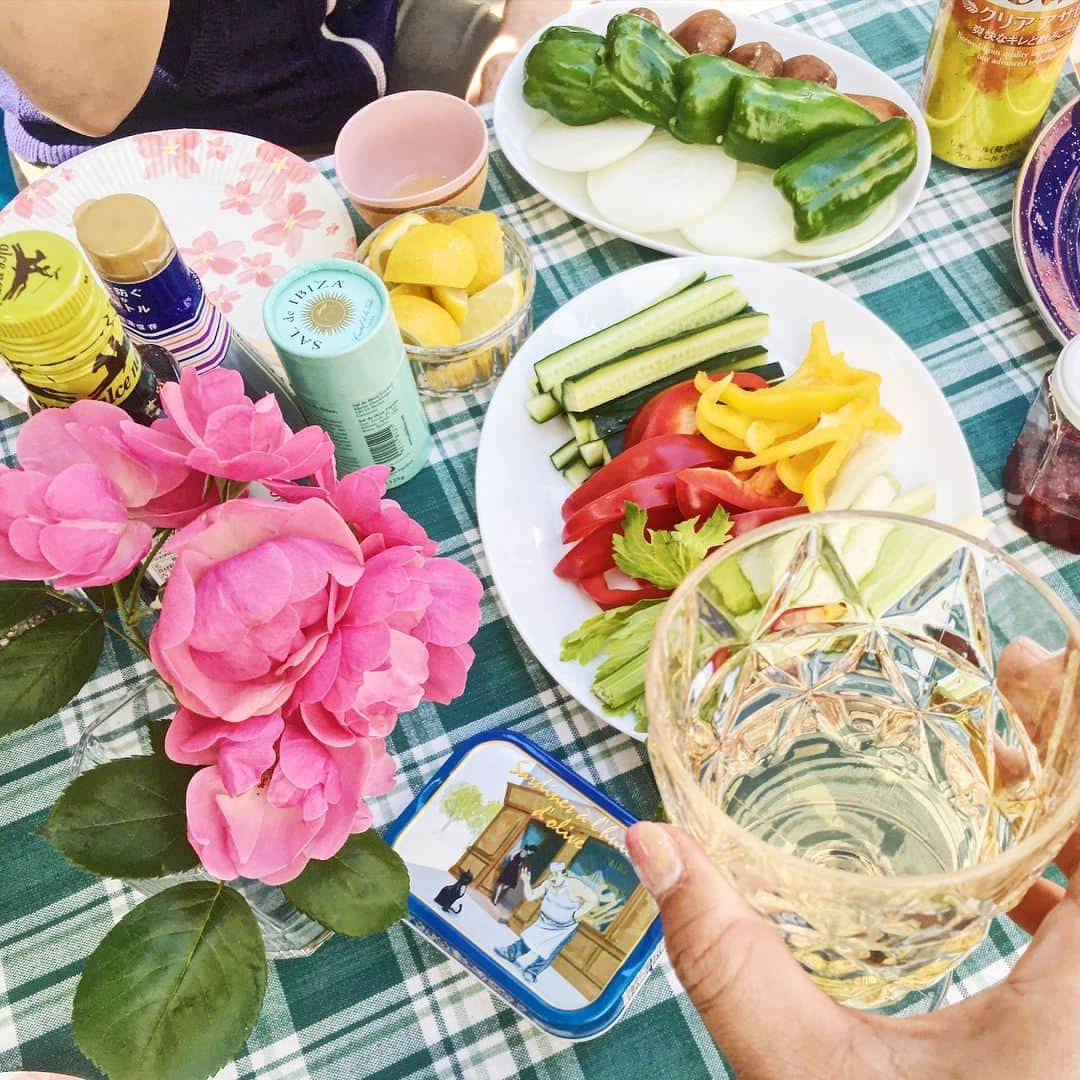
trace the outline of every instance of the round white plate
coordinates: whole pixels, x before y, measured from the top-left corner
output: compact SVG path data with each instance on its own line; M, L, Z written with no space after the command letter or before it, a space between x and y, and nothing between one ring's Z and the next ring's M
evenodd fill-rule
M25 229L44 229L76 240L72 214L84 201L118 193L136 193L155 202L187 263L200 277L207 295L240 333L274 358L263 328L262 309L265 295L274 282L293 266L323 257L353 258L357 241L348 210L330 183L313 164L271 143L238 133L185 129L135 135L95 148L50 171L28 186L0 214L0 234Z
M828 62L836 70L840 90L887 98L902 107L915 122L918 142L918 160L914 171L896 193L896 210L890 224L872 240L841 255L814 258L780 254L763 261L802 268L837 263L854 257L886 240L910 214L925 185L931 161L929 133L917 104L896 81L865 60L807 34L736 12L737 5L727 4L724 9L737 27L737 44L761 40L769 41L785 57L811 52ZM585 174L561 172L538 164L527 151L529 136L548 114L528 106L521 95L525 59L541 30L519 52L502 80L494 103L494 127L500 147L519 174L543 195L569 213L612 234L668 254L693 255L700 253L678 232L643 234L621 229L601 217L586 192ZM630 2L605 2L585 7L554 21L559 24L580 26L602 34L612 16L630 9ZM672 30L689 15L712 5L678 0L669 0L653 5L666 30Z
M620 273L590 288L552 315L527 341L504 374L486 414L477 460L476 495L481 538L495 584L510 617L524 641L554 679L598 717L639 738L631 716L608 717L590 690L594 667L559 660L561 639L599 610L577 586L556 577L551 570L566 551L560 539L563 522L560 509L570 490L547 456L569 437L569 429L560 417L542 425L534 423L525 412L533 363L552 351L623 318L703 268L711 275L733 273L754 307L772 315L771 333L765 341L772 361L780 362L789 373L805 356L812 322L824 319L831 346L853 364L882 374L881 401L902 423L904 432L896 438L892 469L904 490L929 481L937 492L936 518L950 523L965 513L979 514L980 504L975 468L959 426L945 398L919 359L890 328L867 310L827 284L794 270L739 258L699 256L655 262Z

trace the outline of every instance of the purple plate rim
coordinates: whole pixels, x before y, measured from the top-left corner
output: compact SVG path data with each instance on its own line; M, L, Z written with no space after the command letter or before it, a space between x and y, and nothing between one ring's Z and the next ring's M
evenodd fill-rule
M1047 325L1061 343L1065 343L1080 333L1080 277L1070 276L1061 263L1039 266L1035 254L1032 227L1036 194L1042 189L1042 180L1050 179L1045 168L1050 150L1070 131L1080 132L1080 96L1063 107L1037 135L1020 169L1016 185L1013 212L1013 236L1017 261L1028 290ZM1058 210L1076 182L1080 166L1079 157L1068 177L1055 176L1060 188L1053 196ZM1051 295L1051 284L1070 298L1070 309L1062 310L1063 305Z

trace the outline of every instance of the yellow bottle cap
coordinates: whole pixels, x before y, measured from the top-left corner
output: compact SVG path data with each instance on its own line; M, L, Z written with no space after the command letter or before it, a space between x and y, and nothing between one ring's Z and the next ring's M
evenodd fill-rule
M113 283L131 283L145 280L159 272L175 254L175 244L156 205L142 195L122 193L83 203L74 213L77 237L91 263L103 278Z
M103 300L103 294L76 247L68 240L46 231L28 230L0 237L0 351L10 356L34 347L60 346L69 332L95 318Z

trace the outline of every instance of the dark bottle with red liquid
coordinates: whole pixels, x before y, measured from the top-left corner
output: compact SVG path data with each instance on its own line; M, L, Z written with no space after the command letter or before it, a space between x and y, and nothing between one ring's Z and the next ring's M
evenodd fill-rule
M1080 338L1074 338L1063 350L1054 368L1047 375L1030 409L1024 426L1007 460L1004 476L1006 501L1015 522L1033 536L1069 552L1080 553Z

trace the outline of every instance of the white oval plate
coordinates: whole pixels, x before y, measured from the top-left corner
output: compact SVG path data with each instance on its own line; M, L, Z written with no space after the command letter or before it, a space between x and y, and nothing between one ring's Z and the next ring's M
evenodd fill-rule
M43 174L0 212L0 234L23 229L43 229L76 240L72 214L84 201L118 193L141 194L156 204L188 265L200 276L207 295L243 336L270 358L277 359L263 328L262 308L267 291L291 267L322 257L354 257L357 238L347 208L327 178L312 164L276 145L244 134L197 129L182 129L134 135L94 148Z
M554 679L596 716L635 737L633 716L606 716L590 688L595 666L560 661L560 640L599 610L578 587L554 576L553 568L566 550L560 539L563 522L560 509L570 490L547 456L570 436L563 419L536 425L525 412L533 363L552 351L623 318L702 269L711 275L733 273L754 307L772 315L772 330L765 342L772 361L781 362L788 373L798 366L807 348L811 323L823 318L834 350L843 352L850 363L882 374L881 401L902 423L904 430L896 439L892 470L905 490L928 481L937 491L936 518L950 523L965 513L979 514L980 504L975 468L959 426L945 398L920 360L890 328L866 309L827 284L791 269L739 258L700 256L649 263L603 280L558 310L528 339L503 376L487 412L479 447L476 476L476 500L481 538L494 581L509 616L524 641Z
M906 110L916 125L919 157L914 171L896 193L896 210L890 224L872 240L839 255L812 258L781 253L761 261L801 268L835 264L857 256L886 240L911 213L926 183L931 161L929 133L917 104L896 81L865 60L802 32L738 13L730 3L724 9L737 27L737 44L760 40L771 42L785 57L811 52L828 62L836 70L840 90L888 98ZM502 80L494 104L494 125L499 145L518 173L543 195L570 214L622 238L668 254L700 255L678 231L644 234L623 230L601 217L587 194L584 174L561 172L538 164L526 150L530 134L548 114L526 105L521 93L524 76L524 60L542 29L521 49ZM604 2L582 8L550 23L580 26L602 34L612 16L630 9L632 2ZM676 0L653 4L666 29L671 30L697 10L719 6Z

